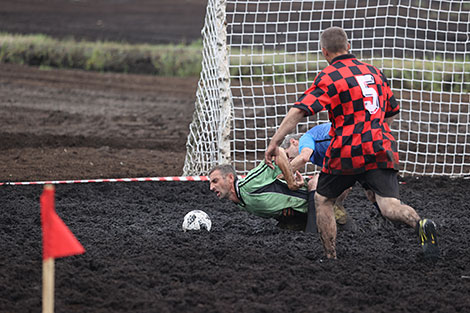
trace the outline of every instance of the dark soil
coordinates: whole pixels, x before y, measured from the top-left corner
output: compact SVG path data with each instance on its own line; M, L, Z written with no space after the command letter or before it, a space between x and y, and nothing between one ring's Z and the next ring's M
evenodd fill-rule
M0 139L2 150L0 157L0 181L10 181L87 178L168 176L181 175L186 151L185 146L194 107L197 78L177 78L136 75L102 74L69 70L41 70L32 67L4 64L0 64Z
M2 0L0 7L0 31L4 32L26 34L44 34L59 38L73 38L77 40L102 41L113 41L133 43L150 43L154 44L167 43L188 43L199 39L204 22L207 0L67 0L50 0L44 1L22 0Z
M277 228L275 220L258 218L238 210L233 204L219 201L209 190L208 182L158 182L136 183L66 184L56 185L56 210L86 249L86 254L56 260L55 312L414 312L470 312L470 264L468 235L470 231L470 180L441 178L406 178L400 186L403 201L416 208L421 216L437 221L442 255L436 265L423 261L415 234L410 228L385 223L366 200L360 188L355 188L346 201L347 210L358 226L356 231L339 230L337 243L338 261L325 261L318 236ZM24 181L181 175L186 151L185 144L194 105L197 79L166 78L138 75L101 74L78 71L40 70L36 68L11 65L0 65L0 164L0 181ZM133 42L180 42L197 35L202 27L205 1L2 1L0 8L0 31L28 33L37 31L58 37L67 36L90 39L112 39ZM0 216L0 312L38 312L41 307L41 233L39 202L42 186L19 186L1 185L0 190L2 209ZM192 209L202 209L212 217L212 231L182 232L181 225L185 214ZM100 33L95 26L99 18L106 27Z
M337 240L338 260L332 261L324 260L319 236L277 228L275 220L258 218L239 210L230 203L218 201L210 192L207 182L177 182L117 183L58 185L56 191L56 210L86 249L86 254L56 260L56 312L332 312L467 312L470 308L470 267L468 234L470 230L468 191L470 187L470 180L430 179L408 178L401 190L402 197L424 217L432 217L439 225L439 235L442 257L435 265L423 261L415 233L408 227L385 224L366 201L358 187L347 200L347 209L359 228L355 231L339 231ZM0 275L0 308L2 312L37 312L41 305L41 231L39 209L40 186L3 186L0 191L2 201ZM212 230L183 232L181 226L184 215L192 209L202 209L210 215L213 223Z

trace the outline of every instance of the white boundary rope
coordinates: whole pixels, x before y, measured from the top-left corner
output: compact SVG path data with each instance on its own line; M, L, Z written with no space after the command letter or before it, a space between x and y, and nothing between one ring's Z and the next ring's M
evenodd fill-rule
M190 181L209 181L209 176L168 176L166 177L152 177L130 178L118 178L96 179L67 180L58 180L40 181L18 182L0 182L0 186L9 185L33 185L56 184L67 184L90 183L103 183L126 182L163 182L175 181L179 182ZM462 179L470 179L470 175L464 175ZM243 178L247 175L239 175L238 178ZM405 182L400 182L400 184L405 184Z
M162 181L209 181L208 176L169 176L167 177L152 177L130 178L119 178L97 179L92 179L70 180L57 180L41 181L19 182L0 182L0 186L5 185L32 185L55 184L66 184L89 183L102 183L125 182L139 182Z

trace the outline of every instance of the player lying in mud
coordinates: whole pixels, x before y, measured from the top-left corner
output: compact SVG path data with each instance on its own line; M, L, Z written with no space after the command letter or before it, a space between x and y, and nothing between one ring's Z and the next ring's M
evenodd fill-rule
M261 217L278 219L280 227L297 230L304 230L308 232L316 232L316 218L314 200L314 195L317 181L316 177L309 179L304 179L298 170L294 173L287 157L285 150L281 148L280 155L276 158L274 169L266 165L264 161L250 171L244 179L238 179L233 166L226 164L214 166L209 173L211 191L215 192L218 198L231 200L240 208Z

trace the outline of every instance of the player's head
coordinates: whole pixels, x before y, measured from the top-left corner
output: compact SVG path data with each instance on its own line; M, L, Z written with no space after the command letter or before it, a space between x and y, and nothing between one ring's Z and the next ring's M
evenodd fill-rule
M330 27L321 33L320 44L322 51L323 55L324 55L329 63L333 57L342 54L346 54L349 50L350 46L347 35L343 29L339 27Z
M299 140L302 135L300 134L290 134L286 136L284 140L280 146L281 148L285 149L287 156L290 161L296 157L299 153L298 148L299 150Z
M209 172L210 186L210 190L216 193L219 199L229 199L232 193L233 184L237 176L233 166L226 164L215 165Z

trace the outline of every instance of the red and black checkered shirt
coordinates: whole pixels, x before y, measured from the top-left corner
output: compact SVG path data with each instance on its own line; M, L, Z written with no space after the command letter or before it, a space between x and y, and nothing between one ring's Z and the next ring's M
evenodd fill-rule
M394 97L386 78L382 72L373 66L359 61L354 55L346 54L333 59L330 65L317 75L311 87L299 98L294 107L304 110L307 117L323 110L328 110L329 118L332 123L330 133L332 140L326 154L323 165L323 172L336 175L348 175L359 174L369 170L380 168L389 168L397 170L399 161L397 144L384 118L393 116L399 112L399 106Z

